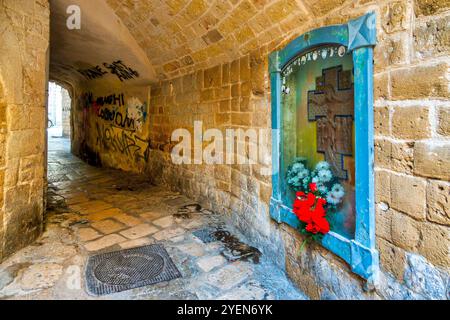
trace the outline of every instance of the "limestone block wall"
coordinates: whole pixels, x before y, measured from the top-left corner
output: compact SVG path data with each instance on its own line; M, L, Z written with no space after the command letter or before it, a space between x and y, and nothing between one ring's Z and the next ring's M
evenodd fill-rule
M45 138L46 118L47 52L49 41L49 1L37 0L18 1L14 0L5 0L0 3L0 45L1 49L0 64L0 187L0 261L31 242L41 233L42 227L44 197Z
M266 174L271 170L270 155L271 151L270 128L270 112L267 55L269 51L266 46L237 60L171 80L166 81L152 88L150 108L150 130L151 152L147 168L149 176L157 183L163 183L185 193L220 213L227 215L259 245L264 244L266 251L276 255L280 265L284 265L284 256L280 250L283 246L280 236L274 237L277 226L271 222L268 213L268 205L271 194L271 176ZM171 135L177 128L186 128L191 134L190 145L192 149L192 158L198 158L194 151L194 121L201 121L202 130L217 129L226 137L226 129L242 130L255 129L262 146L266 146L263 155L259 155L255 164L243 164L238 162L237 145L245 145L246 150L251 147L247 142L249 137L243 136L235 140L234 147L233 160L231 164L207 164L203 158L201 164L173 164L169 152L177 141L171 141ZM216 144L216 153L226 152L224 140L222 149ZM206 141L203 145L203 152L210 143Z
M271 14L273 23L267 42L236 60L162 82L152 88L150 110L150 133L152 149L147 171L151 178L179 190L225 214L264 251L284 266L293 280L312 298L389 298L394 299L433 298L448 299L450 256L450 191L449 80L449 27L450 14L448 2L438 0L364 1L313 1L315 19L304 21L304 15L285 17L283 1L276 1L278 5ZM168 151L174 146L169 137L175 128L188 128L192 133L194 120L202 120L204 130L210 128L270 128L270 90L267 69L267 55L273 50L281 47L300 34L317 27L344 22L370 11L377 11L378 44L375 50L375 116L376 230L382 273L378 287L368 291L363 280L354 275L343 261L318 245L312 244L299 255L299 249L303 239L295 229L269 221L268 204L271 192L271 178L260 174L260 169L266 165L263 158L255 165L173 165ZM258 39L257 22L249 17L249 27ZM251 38L242 37L242 42L250 44Z

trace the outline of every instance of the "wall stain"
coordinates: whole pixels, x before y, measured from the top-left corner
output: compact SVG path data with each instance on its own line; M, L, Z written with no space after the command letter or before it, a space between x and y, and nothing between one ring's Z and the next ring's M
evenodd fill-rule
M250 246L240 241L236 236L232 234L227 230L218 226L217 228L213 229L208 228L199 230L194 232L193 234L205 243L208 243L218 241L223 243L224 247L222 254L228 261L251 261L256 264L260 262L261 252L257 248Z

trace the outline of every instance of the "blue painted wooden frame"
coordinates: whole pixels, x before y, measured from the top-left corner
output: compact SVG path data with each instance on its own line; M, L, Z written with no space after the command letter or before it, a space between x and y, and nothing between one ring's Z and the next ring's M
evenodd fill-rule
M299 227L299 221L292 211L290 203L283 203L282 197L280 169L283 156L281 152L283 144L282 137L280 132L282 115L281 104L281 71L293 58L306 51L318 46L326 44L346 45L348 52L352 52L354 69L354 113L355 129L356 220L355 235L354 239L348 239L334 232L330 232L322 239L322 245L326 248L342 258L351 266L352 271L364 278L370 283L375 284L378 278L379 268L379 257L375 245L374 181L373 167L374 161L373 120L373 48L376 43L376 17L373 11L346 24L325 27L308 32L292 41L283 50L272 52L269 57L269 70L271 78L272 106L272 164L273 174L272 179L273 191L270 203L270 209L271 217L279 223L283 222L295 228Z

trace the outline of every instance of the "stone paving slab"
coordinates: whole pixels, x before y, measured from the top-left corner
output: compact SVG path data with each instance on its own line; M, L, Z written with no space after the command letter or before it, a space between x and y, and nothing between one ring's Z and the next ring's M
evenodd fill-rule
M96 211L95 213L91 213L86 216L87 219L91 221L100 221L109 218L115 217L115 216L123 214L123 211L117 208L112 208L101 211Z
M184 234L186 230L180 227L178 227L176 228L167 229L160 231L153 236L155 239L159 241L171 239L179 236Z
M147 224L140 224L124 231L120 232L121 235L127 238L132 240L144 237L155 233L159 231L159 229L154 226Z
M197 264L203 272L208 272L212 270L217 267L224 265L226 263L226 259L222 256L220 255L217 255L213 256L206 256L201 258L197 260Z
M122 230L126 228L126 226L122 224L111 219L107 219L99 221L98 221L91 224L91 227L103 233L104 234L110 234Z
M130 215L124 214L118 214L120 215L115 215L113 218L118 221L130 227L132 227L142 223L143 222L139 219Z
M55 148L49 155L49 172L54 172L49 180L49 195L58 205L47 212L45 232L36 243L21 250L0 265L0 299L224 299L305 299L304 295L296 289L281 270L271 263L268 257L263 256L257 261L244 261L244 255L235 254L235 248L247 248L245 239L229 230L208 244L203 242L192 233L201 229L218 230L226 224L222 217L181 195L159 186L152 186L143 177L115 170L108 170L91 167L65 151ZM166 282L100 297L93 297L87 294L84 273L88 257L94 254L144 246L153 243L163 244L183 277ZM69 181L59 181L63 175ZM230 259L230 253L236 260Z
M143 246L148 245L154 243L154 242L155 241L150 238L145 237L143 238L135 239L120 243L119 245L122 249L126 249Z
M21 281L21 288L25 290L30 290L43 289L51 287L55 284L62 274L63 272L63 268L61 265L53 263L44 263L40 264L35 264L26 269L22 276Z
M127 241L126 240L126 238L116 234L112 234L103 237L97 240L92 241L85 244L84 246L87 251L98 251L112 246L121 242Z
M168 216L152 221L153 224L161 228L167 228L173 225L174 221L174 220L173 216Z
M80 228L78 231L78 235L81 241L84 242L94 240L102 236L102 235L95 230L91 228Z

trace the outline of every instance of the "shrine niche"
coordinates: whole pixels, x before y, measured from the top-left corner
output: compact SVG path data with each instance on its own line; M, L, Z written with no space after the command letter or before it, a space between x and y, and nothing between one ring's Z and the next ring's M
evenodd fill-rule
M273 193L270 206L272 218L281 223L286 223L315 240L348 262L354 272L374 283L378 273L378 254L375 248L373 182L373 47L375 43L375 15L371 13L348 23L314 30L294 40L282 50L271 53L270 66L272 92L273 160Z

